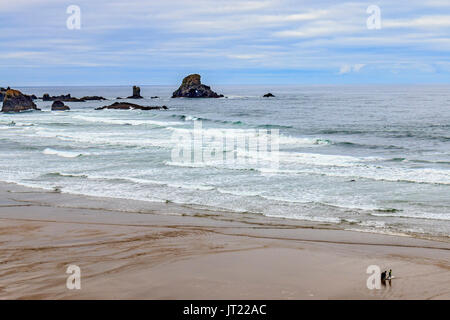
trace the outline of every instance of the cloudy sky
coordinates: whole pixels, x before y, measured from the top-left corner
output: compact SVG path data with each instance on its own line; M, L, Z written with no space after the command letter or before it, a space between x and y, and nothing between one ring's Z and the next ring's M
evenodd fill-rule
M206 82L213 84L330 84L353 83L450 83L450 0L364 1L237 0L60 0L0 0L0 86L71 85L177 84L187 73L201 73ZM66 12L70 5L77 5L81 11L81 29L69 29L66 22L72 16ZM368 29L367 21L371 14L366 11L370 5L379 6L381 14L381 29Z

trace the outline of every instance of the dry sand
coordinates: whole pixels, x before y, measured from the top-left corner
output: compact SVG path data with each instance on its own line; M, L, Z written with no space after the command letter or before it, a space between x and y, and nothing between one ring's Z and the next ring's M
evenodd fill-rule
M247 215L216 212L174 205L99 198L63 194L2 183L0 187L0 299L450 299L450 242L338 230L335 226ZM378 265L383 269L392 268L396 278L378 290L369 290L366 285L367 277L366 270L369 265ZM73 263L81 268L81 290L67 290L65 269Z

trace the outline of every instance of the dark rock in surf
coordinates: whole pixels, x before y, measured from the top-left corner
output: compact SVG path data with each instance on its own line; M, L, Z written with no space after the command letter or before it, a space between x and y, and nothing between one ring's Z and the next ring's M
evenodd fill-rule
M134 109L143 110L165 110L169 109L165 106L141 106L136 104L125 102L116 102L112 104L112 105L100 107L95 109L96 110L111 109L130 110Z
M140 99L144 98L140 95L140 87L137 86L133 86L133 95L126 98L129 99Z
M82 97L81 100L88 101L94 101L107 100L106 98L99 96L84 96L86 97Z
M1 88L0 89L0 101L3 101L5 95L7 90L9 89Z
M5 92L3 101L2 112L19 112L29 110L39 110L36 105L31 98L31 97L23 94L19 91L10 89Z
M191 74L183 79L181 86L177 90L173 92L172 98L186 97L187 98L220 98L225 96L220 95L213 91L212 91L210 87L205 85L201 84L201 76L198 74Z
M275 97L272 93L268 93L263 96L264 98Z
M71 109L67 106L61 101L54 101L51 107L51 110L54 111L64 111L69 110Z
M160 97L156 96L152 96L151 99L158 99Z

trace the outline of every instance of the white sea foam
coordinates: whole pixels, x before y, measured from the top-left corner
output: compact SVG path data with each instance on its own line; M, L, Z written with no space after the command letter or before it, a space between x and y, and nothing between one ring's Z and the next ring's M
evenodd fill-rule
M379 162L385 159L377 157L358 157L312 153L304 153L280 151L276 154L237 149L238 161L205 161L190 163L167 161L165 165L184 167L212 167L239 170L257 170L266 174L308 174L357 179L368 179L378 181L442 184L450 185L450 170L430 168L417 168L380 166ZM45 128L35 128L34 133L30 133L30 137L36 135L48 138L56 138L60 140L100 145L118 145L142 147L152 147L173 148L174 144L168 138L148 137L138 138L124 134L108 133L101 133L93 134L85 132L67 132L63 130L56 130ZM273 168L265 163L260 163L256 166L246 165L245 161L242 161L244 157L249 157L270 163L276 161L280 162L280 168ZM185 146L190 147L190 142Z
M295 137L281 134L277 135L271 134L271 130L261 129L247 129L225 128L204 128L195 134L193 128L168 127L169 130L200 140L201 138L206 139L213 137L225 137L228 139L236 139L250 137L257 137L263 139L273 139L273 143L278 143L279 145L302 146L325 146L331 144L329 140L318 137Z
M404 212L390 213L380 213L375 212L371 213L372 216L383 217L391 217L404 218L425 219L437 220L450 221L450 213L429 213L427 212L415 214L409 214Z
M181 125L184 124L180 122L160 121L154 120L150 120L144 119L146 120L126 119L114 119L108 118L92 117L79 115L73 116L73 118L89 122L97 123L101 123L117 125L132 125L136 126L141 125L152 125L162 127Z
M359 165L355 162L353 166L350 162L346 164L344 159L344 162L338 162L339 166L331 165L323 167L314 167L317 163L312 160L309 164L306 160L302 164L311 166L298 169L292 169L254 168L262 173L271 174L276 174L289 175L302 174L319 175L333 177L338 177L352 179L366 179L376 181L415 183L437 184L450 185L450 170L446 170L426 168L408 168L382 167L374 165ZM322 161L319 165L326 165Z
M60 157L69 158L75 158L84 155L88 155L89 153L72 152L68 151L62 151L49 148L45 148L42 153L48 155L55 155Z
M386 227L386 223L385 221L367 220L359 223L359 225L369 227L380 228L384 228Z
M223 194L228 194L238 196L251 197L260 196L260 194L259 192L255 192L242 190L232 190L221 188L217 188L217 191Z
M198 184L190 183L178 183L174 181L162 181L147 179L121 176L107 175L80 174L76 173L58 173L58 175L66 177L77 177L86 178L92 180L120 180L132 182L138 184L151 184L163 186L167 186L173 188L178 188L192 190L196 190L205 191L214 190L216 187Z
M272 217L290 219L301 220L314 222L325 223L339 223L342 221L339 217L334 217L312 216L297 214L290 215L276 214L263 214L268 217Z
M38 136L48 138L54 138L63 141L67 141L93 145L100 145L123 146L146 147L157 147L172 148L173 144L170 140L170 138L160 139L147 136L132 135L122 132L117 133L99 132L94 133L86 132L70 132L62 130L56 130L45 128L38 128L35 132L28 135L30 137Z

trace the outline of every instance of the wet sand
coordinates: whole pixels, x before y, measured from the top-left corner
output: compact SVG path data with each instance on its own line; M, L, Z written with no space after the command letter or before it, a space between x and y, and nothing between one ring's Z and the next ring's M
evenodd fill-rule
M1 183L0 188L0 299L450 299L450 242L339 230L335 226L241 214L224 213L184 207L179 205L77 196ZM369 275L365 272L369 265L379 265L382 270L392 268L395 279L375 290L369 290L365 284ZM66 270L69 265L78 265L81 269L81 290L66 289Z

